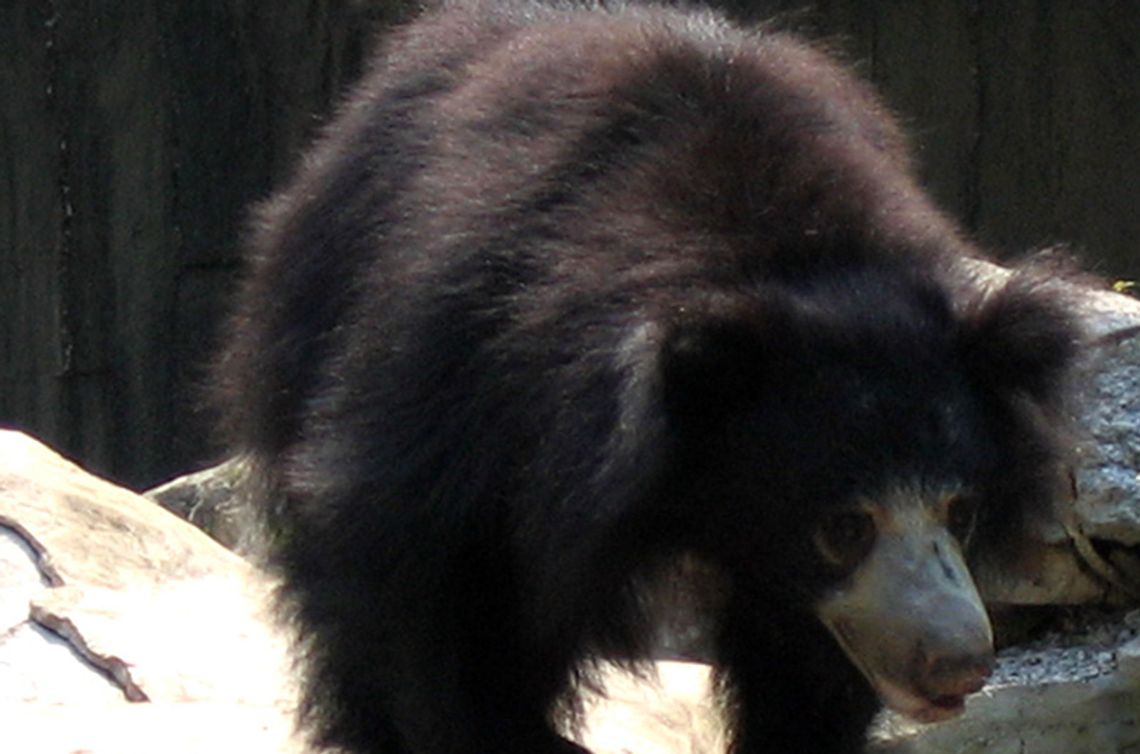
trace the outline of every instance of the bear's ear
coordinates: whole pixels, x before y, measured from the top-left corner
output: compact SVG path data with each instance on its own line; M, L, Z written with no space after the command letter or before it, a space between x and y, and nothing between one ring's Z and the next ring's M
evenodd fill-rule
M979 384L1004 393L1025 395L1041 405L1052 404L1062 395L1069 374L1077 358L1083 337L1081 324L1077 315L1073 288L1061 276L1066 271L1053 262L1032 260L1013 270L1006 280L991 285L964 309L961 347L967 370Z
M675 324L665 341L662 363L665 406L671 418L681 425L690 426L716 421L757 390L768 360L762 326L752 312L739 316L723 313L710 317L683 321Z

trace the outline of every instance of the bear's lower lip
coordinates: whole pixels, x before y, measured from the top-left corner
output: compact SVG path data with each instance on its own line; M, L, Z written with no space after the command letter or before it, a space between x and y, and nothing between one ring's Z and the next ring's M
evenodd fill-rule
M873 683L885 704L896 712L916 722L923 723L932 723L945 721L960 716L965 710L965 695L942 695L930 697L914 689L905 687L877 677Z
M926 723L940 722L959 716L964 712L965 702L965 696L952 696L948 695L938 697L934 699L926 699L924 704L905 710L898 710L903 714L917 722Z

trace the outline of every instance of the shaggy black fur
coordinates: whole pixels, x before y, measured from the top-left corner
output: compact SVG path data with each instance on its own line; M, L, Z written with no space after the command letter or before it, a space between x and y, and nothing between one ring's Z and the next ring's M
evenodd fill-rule
M718 639L720 668L737 709L736 752L855 752L877 705L874 694L812 614L812 601L836 579L810 545L822 509L904 480L965 483L984 496L982 536L1004 536L1026 505L1047 496L1063 379L1074 354L1075 327L1046 266L1029 262L987 291L969 260L979 254L917 188L898 129L865 85L802 41L782 33L740 30L712 13L610 3L504 1L434 11L396 34L290 185L260 212L251 265L219 369L220 399L235 450L251 454L273 490L265 504L308 668L304 717L317 742L360 753L573 752L548 724L551 705L587 658L639 659L649 638L636 587L676 554L693 555L723 572L731 588Z

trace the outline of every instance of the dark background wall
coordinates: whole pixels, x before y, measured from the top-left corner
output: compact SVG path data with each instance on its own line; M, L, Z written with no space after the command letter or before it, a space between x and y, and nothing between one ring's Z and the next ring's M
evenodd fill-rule
M93 469L135 486L147 486L210 459L196 393L225 297L238 268L238 240L246 206L281 178L347 83L357 75L372 32L400 17L408 3L393 0L0 0L0 424L29 430ZM1103 274L1128 278L1140 274L1140 0L819 0L815 4L722 0L718 3L744 19L777 16L787 25L824 38L875 80L915 134L925 177L936 196L989 246L1008 253L1055 241L1071 242Z

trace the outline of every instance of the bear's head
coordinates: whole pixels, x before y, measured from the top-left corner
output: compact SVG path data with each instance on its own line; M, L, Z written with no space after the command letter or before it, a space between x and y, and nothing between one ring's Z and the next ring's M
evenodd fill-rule
M982 282L968 275L943 277L888 264L762 284L737 299L713 301L703 313L689 313L674 329L665 351L665 402L689 468L702 470L687 494L705 520L698 528L713 539L700 548L728 572L733 586L761 600L797 605L816 615L887 705L917 720L934 722L960 713L965 696L980 689L993 666L993 637L987 614L967 566L972 548L1006 549L1024 514L1057 492L1065 377L1075 353L1076 326L1046 265L1028 263L1008 277Z

